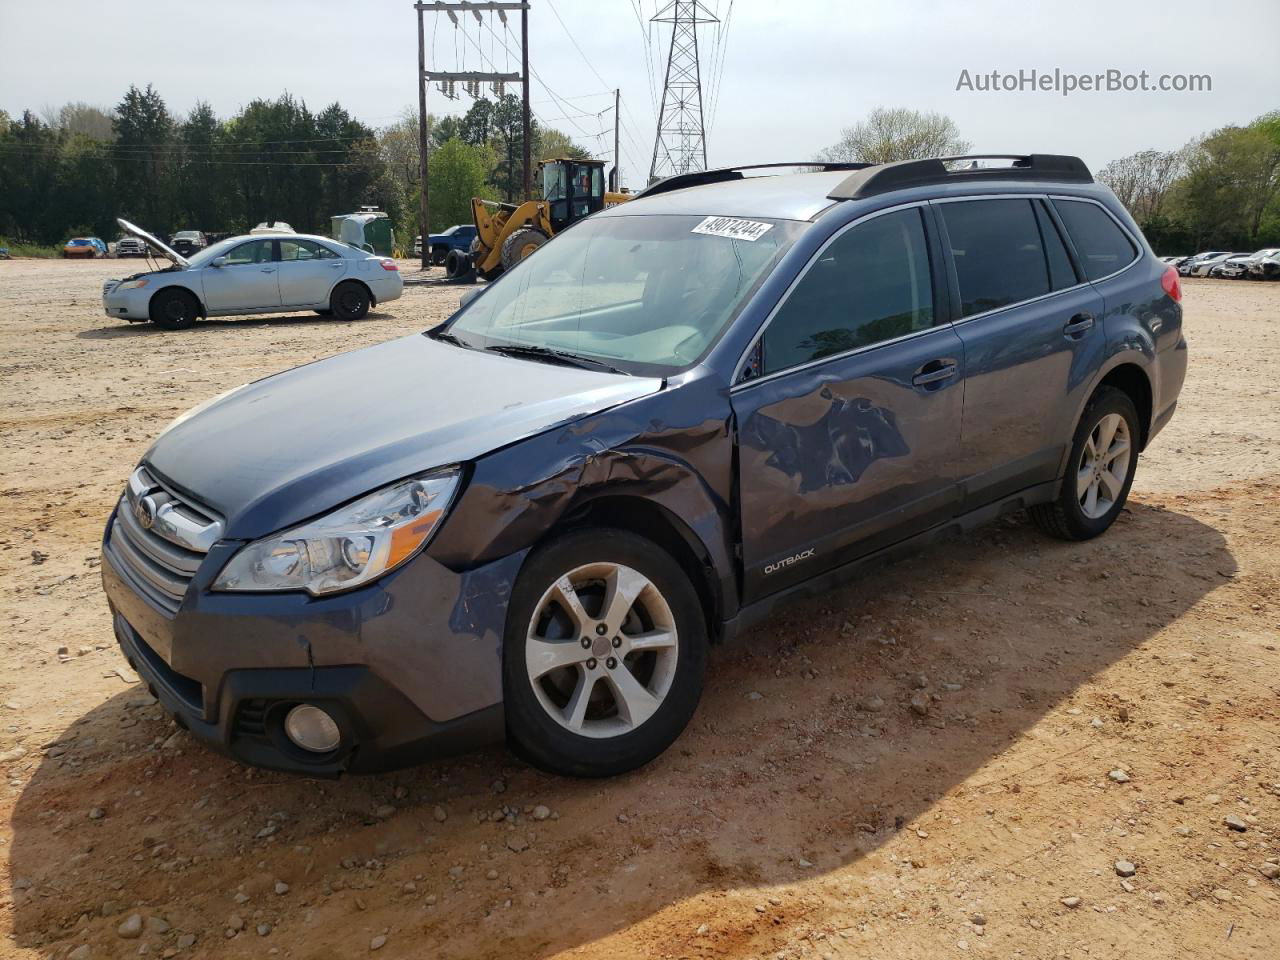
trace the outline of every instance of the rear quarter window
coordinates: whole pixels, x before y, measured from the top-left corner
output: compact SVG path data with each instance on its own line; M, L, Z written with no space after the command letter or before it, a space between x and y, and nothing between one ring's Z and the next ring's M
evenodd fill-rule
M1098 280L1118 271L1134 261L1138 252L1134 244L1111 216L1100 205L1085 201L1055 199L1053 203L1063 221L1075 247L1087 280Z

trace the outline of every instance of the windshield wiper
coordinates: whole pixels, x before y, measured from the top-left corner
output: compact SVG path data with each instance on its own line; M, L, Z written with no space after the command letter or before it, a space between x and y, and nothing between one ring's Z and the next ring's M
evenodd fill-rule
M613 373L627 375L626 372L604 361L590 357L537 345L525 344L501 344L488 346L485 350L515 357L525 357L537 360L546 360L587 369L600 369Z
M472 349L471 345L462 340L452 333L447 331L433 332L429 331L427 335L431 338L438 341L452 344L467 349Z

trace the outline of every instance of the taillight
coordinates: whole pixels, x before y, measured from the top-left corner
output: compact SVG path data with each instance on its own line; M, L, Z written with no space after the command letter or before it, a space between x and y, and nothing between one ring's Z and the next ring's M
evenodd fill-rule
M1168 266L1162 277L1161 282L1164 292L1175 302L1180 303L1182 295L1180 280L1176 267Z
M382 260L381 263L382 269L389 271L398 272L398 266L393 260Z

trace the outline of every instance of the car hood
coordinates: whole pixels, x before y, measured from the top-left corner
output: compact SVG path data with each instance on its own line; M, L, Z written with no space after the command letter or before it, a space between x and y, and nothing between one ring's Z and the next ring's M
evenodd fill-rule
M387 483L437 467L466 461L554 427L661 390L663 380L611 374L501 356L444 344L420 334L324 359L251 383L176 422L158 438L143 460L162 478L224 517L229 539L253 539L306 520Z
M122 218L117 218L117 222L121 229L139 239L176 264L184 267L188 265L188 260L150 233Z

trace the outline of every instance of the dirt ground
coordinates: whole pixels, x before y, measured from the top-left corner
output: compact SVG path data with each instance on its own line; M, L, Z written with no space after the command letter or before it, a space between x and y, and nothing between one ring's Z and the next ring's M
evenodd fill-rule
M119 262L0 262L0 650L0 920L2 957L278 957L585 958L1217 958L1277 957L1279 933L1280 766L1280 284L1192 280L1184 286L1192 366L1177 416L1142 460L1128 508L1108 536L1081 546L1049 541L1015 518L787 610L713 657L705 697L686 735L648 769L602 783L555 779L525 767L499 748L393 775L326 782L248 770L205 751L166 721L117 654L96 569L102 525L132 466L167 420L211 395L277 369L421 329L450 311L458 289L415 289L362 322L345 325L311 315L206 323L181 334L113 322L100 311L100 278L122 274ZM918 688L932 696L925 716L908 707Z

